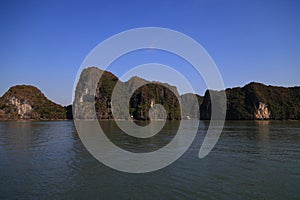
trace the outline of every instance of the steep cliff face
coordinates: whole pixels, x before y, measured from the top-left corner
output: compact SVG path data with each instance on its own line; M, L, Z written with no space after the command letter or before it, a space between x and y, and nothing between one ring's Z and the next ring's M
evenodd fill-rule
M111 96L114 88L118 81L118 78L114 75L112 73L104 71L102 75L100 80L99 80L96 92L95 99L96 100L95 105L97 113L97 118L100 119L111 119L113 118L111 106Z
M186 93L188 94L181 95L182 112L182 115L184 119L199 119L200 117L199 112L200 114L200 105L201 105L203 101L203 97L199 95L195 94L197 95L190 93Z
M67 117L65 108L47 99L44 95L40 90L33 86L23 85L19 85L10 88L0 99L0 119L8 120L27 119L40 119L44 120L57 119L66 119Z
M14 96L12 96L12 97L8 99L10 104L16 107L17 112L18 116L22 119L26 119L31 118L32 109L31 105L27 103L27 100L22 101Z
M215 109L215 115L214 119L223 119L223 116L226 115L226 104L225 100L224 92L209 90L208 89L205 93L202 103L200 106L200 119L207 120L211 119L211 112L212 108L211 101L211 95L213 96L215 100L215 105L214 103Z
M92 77L94 84L97 77L99 81L95 90L96 94L91 94L91 90L87 89L94 86L91 86L88 81L82 81L77 87L79 92L74 97L78 99L82 106L86 106L86 113L80 118L93 118L89 115L89 111L94 106L96 111L97 118L101 120L106 119L113 119L114 117L112 111L119 113L118 119L129 119L131 118L139 120L149 120L149 109L155 104L162 104L165 108L167 112L167 119L180 119L180 105L178 99L180 98L176 87L161 83L148 81L138 77L133 77L129 80L125 82L119 81L117 77L110 72L102 71L100 69L93 67L83 69L80 79L84 80L88 77ZM112 93L117 83L119 84L120 89L114 94L116 98L112 103ZM157 119L163 118L162 114L156 110L156 111L152 113L153 117ZM128 102L126 99L130 100L129 101L129 114L123 105ZM94 98L95 102L93 106L89 104L90 100ZM113 107L113 103L120 106Z
M257 109L256 110L255 115L255 119L270 119L271 115L267 106L265 103L259 102L259 105Z

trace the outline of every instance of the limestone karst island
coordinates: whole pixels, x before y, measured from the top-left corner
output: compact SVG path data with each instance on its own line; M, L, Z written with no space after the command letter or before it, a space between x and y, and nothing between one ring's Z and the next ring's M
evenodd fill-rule
M226 119L231 120L253 120L272 119L276 120L291 119L300 119L300 87L288 87L268 86L260 83L252 82L244 86L226 89L227 103ZM141 82L147 84L134 91L130 99L129 105L130 105L129 111L132 118L136 120L149 120L148 110L154 103L163 105L167 113L167 119L172 120L179 120L183 115L186 119L197 118L205 120L210 120L210 98L209 93L214 91L207 90L203 96L197 95L197 101L190 97L191 94L187 94L179 95L175 86L155 82L151 82L138 77L133 77L125 82L121 82L123 89L131 92L132 88ZM9 89L0 99L0 120L51 120L72 119L72 106L62 106L49 100L38 88L28 85L17 85ZM98 83L96 95L90 94L86 89L87 93L80 94L81 102L87 102L92 98L94 98L97 117L100 120L114 119L111 109L111 97L114 87L119 80L114 74L105 71ZM88 73L102 73L99 69L91 66L83 71L81 78ZM180 108L180 101L187 103L188 107L181 111ZM123 94L116 94L121 98ZM76 87L84 87L79 85Z

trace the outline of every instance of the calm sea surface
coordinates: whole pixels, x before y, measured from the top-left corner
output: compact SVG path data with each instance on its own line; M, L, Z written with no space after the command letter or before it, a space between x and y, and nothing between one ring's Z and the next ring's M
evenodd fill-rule
M300 121L230 121L226 122L223 132L217 144L211 153L203 159L198 159L198 152L204 136L207 123L201 122L197 136L189 149L181 158L171 165L159 171L143 174L132 174L116 171L102 164L92 157L82 144L78 136L73 121L25 122L0 122L0 199L93 199L300 199ZM159 146L160 140L152 140L151 147ZM176 126L176 122L168 122L170 131L175 131L171 128ZM111 122L103 122L106 129L111 129ZM130 141L120 140L119 143L130 144ZM113 138L119 138L115 131L110 134L116 134Z

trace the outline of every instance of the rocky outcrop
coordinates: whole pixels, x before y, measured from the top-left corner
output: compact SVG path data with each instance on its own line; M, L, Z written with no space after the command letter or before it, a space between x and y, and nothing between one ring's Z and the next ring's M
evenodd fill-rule
M244 120L267 119L300 119L300 87L295 87L287 88L283 87L267 86L263 84L253 82L248 84L243 87L239 87L226 89L227 103L226 119L233 120ZM210 96L208 90L205 94L203 102L201 105L200 111L201 119L210 119Z
M41 120L67 119L67 110L63 107L49 100L45 96L40 90L33 86L25 85L19 85L10 88L0 99L0 120L26 120L30 119Z
M196 94L188 93L180 96L181 100L182 108L182 115L183 119L199 119L200 117L199 112L200 114L200 105L202 104L203 98L202 96Z
M256 110L255 115L255 119L270 119L270 115L271 116L267 106L265 103L259 102L259 106Z
M154 106L154 104L159 104L163 105L167 113L166 114L167 119L180 119L180 112L179 95L176 87L169 85L165 83L151 82L138 77L133 77L125 82L120 81L116 76L109 72L100 70L100 69L93 67L83 69L77 88L75 96L76 99L80 104L82 110L81 115L76 115L78 118L89 119L93 118L91 110L95 107L97 117L99 120L112 119L125 119L148 120L152 117L156 119L164 118L163 113L155 109L152 110L151 116L149 114L150 108ZM115 98L113 103L112 101L112 93L117 83L119 89L115 93ZM129 109L126 110L125 104L128 104L129 100ZM117 118L113 114L113 108L115 113L118 113ZM93 95L91 91L97 91ZM89 89L87 88L95 87L96 84L96 88ZM96 81L98 78L98 84Z
M200 119L206 120L210 120L212 115L211 112L212 108L211 101L211 96L213 96L214 100L215 114L214 119L221 120L223 120L225 115L226 115L226 99L224 91L219 91L207 90L205 93L202 103L200 106Z
M27 102L27 100L22 101L19 99L13 96L14 97L9 98L9 103L14 106L16 107L17 112L18 116L22 119L27 119L31 118L32 107Z

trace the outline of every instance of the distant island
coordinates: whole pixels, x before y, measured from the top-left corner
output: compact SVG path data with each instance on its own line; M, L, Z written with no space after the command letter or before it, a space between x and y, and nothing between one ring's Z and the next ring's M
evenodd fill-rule
M226 119L231 120L271 120L269 119L280 120L289 119L296 120L300 119L300 87L288 87L268 86L261 83L252 82L244 86L226 89L227 103ZM146 80L138 77L133 77L125 82L120 82L122 90L134 93L130 98L129 107L129 115L132 119L139 120L149 120L148 111L153 104L159 104L163 105L166 111L168 120L178 120L182 118L189 119L196 118L206 120L210 120L210 113L211 105L209 93L214 91L207 90L204 96L196 95L197 99L191 98L192 94L187 94L179 95L177 88L166 83L152 82ZM49 100L38 88L28 85L18 85L10 88L0 99L0 120L61 120L72 119L72 106L62 106ZM95 74L103 73L97 85L96 94L91 94L85 85L76 85L83 92L74 96L83 104L94 102L98 120L103 120L114 119L112 112L111 97L114 87L119 80L115 75L109 72L101 70L95 67L90 67L83 70L80 79L87 77L90 73ZM188 107L181 111L180 106L181 101L185 103ZM134 91L130 91L141 83L146 84ZM125 98L120 94L116 94L119 99ZM88 113L82 118L89 118ZM157 118L161 118L160 113L157 113ZM119 110L120 113L127 111Z

